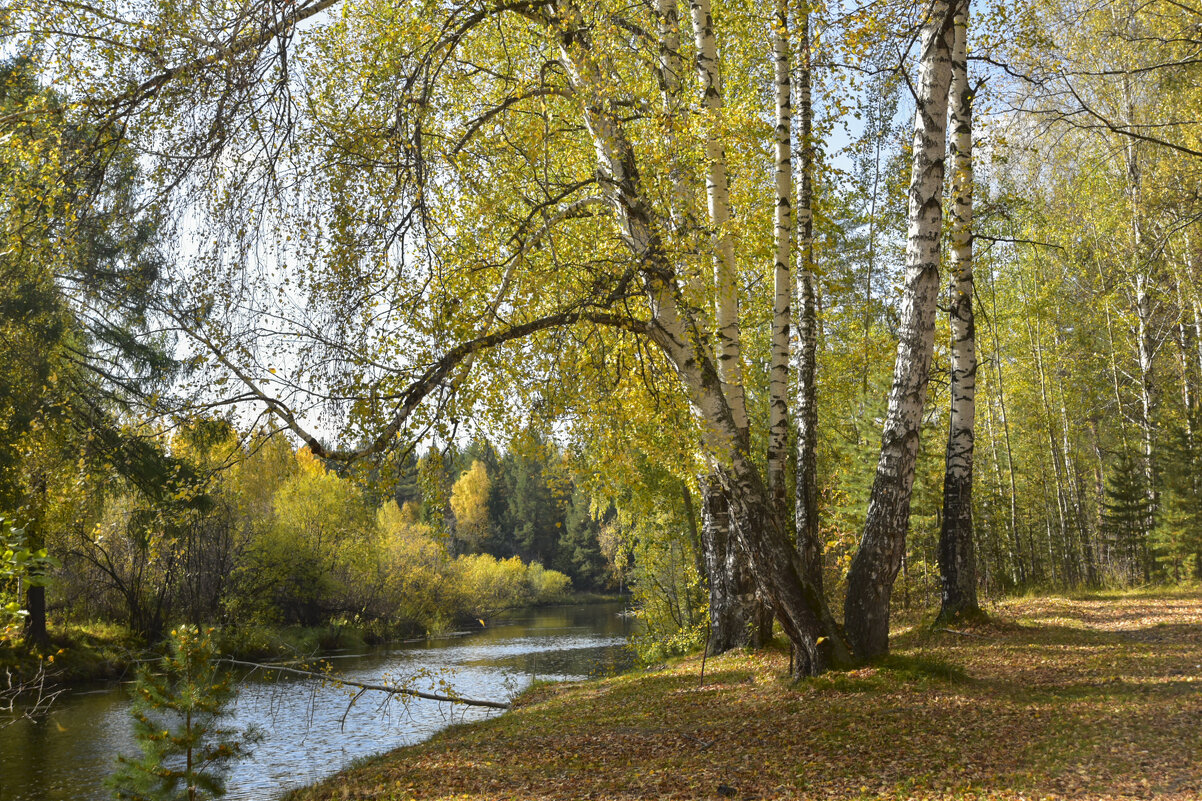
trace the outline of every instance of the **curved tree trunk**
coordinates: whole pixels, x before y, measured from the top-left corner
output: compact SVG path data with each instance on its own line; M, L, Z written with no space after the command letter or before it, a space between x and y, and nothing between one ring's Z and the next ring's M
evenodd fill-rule
M923 27L909 204L909 224L904 291L900 313L898 352L877 470L870 497L865 528L848 577L848 593L845 604L845 630L855 652L860 658L871 658L888 652L890 594L904 553L915 464L933 346L936 303L938 295L947 106L952 28L951 9L947 0L933 0Z
M643 329L675 368L702 423L706 450L716 460L715 472L726 491L733 532L747 557L760 590L768 597L799 657L795 666L798 673L817 674L829 665L850 663L850 654L821 596L805 579L799 557L772 502L771 495L746 449L746 442L717 370L717 361L701 332L695 312L682 300L682 291L662 240L661 223L645 197L633 147L624 129L620 111L611 101L581 13L572 0L560 0L554 7L555 15L542 18L548 29L557 40L566 74L582 106L583 119L595 146L601 183L611 204L621 236L640 268L653 319Z
M951 337L950 415L945 467L943 510L938 556L941 578L941 606L938 620L949 621L979 615L972 509L976 373L977 369L973 307L973 262L972 213L973 179L971 117L972 92L968 84L966 49L968 3L958 0L955 14L950 93L953 167L952 190L952 273L949 310Z

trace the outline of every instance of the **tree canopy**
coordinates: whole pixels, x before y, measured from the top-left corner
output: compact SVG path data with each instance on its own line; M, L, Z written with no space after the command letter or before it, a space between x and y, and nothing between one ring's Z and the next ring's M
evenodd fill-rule
M55 350L106 389L87 426L102 431L171 425L224 406L255 410L235 427L284 430L313 457L262 506L290 535L277 550L322 579L283 581L331 596L338 569L291 547L327 541L327 511L347 546L332 554L362 568L378 550L377 534L421 564L431 556L515 558L595 580L623 553L659 566L660 616L695 631L693 577L706 580L713 646L753 642L774 615L792 644L798 674L886 652L891 607L939 591L947 614L976 609L976 591L1175 578L1202 572L1195 482L1202 325L1198 270L1197 13L1176 3L1078 5L1060 0L843 4L576 0L301 0L289 3L13 2L1 20L28 76L0 118L13 142L7 240L53 253L74 272L48 271L34 255L3 257L31 270L11 301L30 311L2 344L28 376L0 388L13 426L52 377ZM356 459L378 472L413 472L422 510L340 484ZM475 437L497 442L460 465L451 452ZM656 501L657 537L626 513ZM254 547L272 548L269 525Z

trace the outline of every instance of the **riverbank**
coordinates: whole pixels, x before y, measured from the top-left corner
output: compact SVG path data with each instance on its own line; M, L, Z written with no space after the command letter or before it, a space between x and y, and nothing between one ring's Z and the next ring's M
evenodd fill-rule
M490 720L447 729L424 743L381 755L320 784L287 795L289 801L372 799L790 798L859 799L1197 799L1202 791L1202 592L1153 595L1020 598L991 607L989 624L958 632L911 627L894 632L893 656L884 664L792 684L783 680L788 656L778 651L732 654L708 661L703 682L698 658L684 659L662 670L585 683L537 686L520 697L511 712Z
M20 645L0 645L0 676L9 670L16 682L35 675L42 666L52 682L62 687L132 678L136 664L160 654L120 624L104 622L60 624L52 621L49 646L40 652ZM219 650L224 656L242 660L267 661L316 658L338 652L360 652L372 647L426 639L430 636L443 636L449 632L429 634L414 626L387 627L337 623L311 627L251 625L225 626L216 633ZM623 595L579 592L549 602L506 609L488 620L465 618L455 622L460 630L475 631L507 616L558 606L578 606L623 601Z
M223 724L234 730L254 726L264 734L251 759L235 761L227 778L228 801L268 801L293 788L313 783L358 760L426 739L451 723L476 720L496 714L498 710L387 696L370 692L356 699L356 690L337 681L315 682L257 673L241 682L238 697ZM351 682L404 684L422 691L506 701L535 681L576 680L628 670L632 662L626 643L635 623L623 615L621 602L553 607L513 613L475 632L371 649L367 652L330 655L329 665L339 678ZM56 699L47 714L29 718L0 715L0 801L105 801L112 798L103 781L116 768L118 756L137 754L127 687L111 685L73 688Z

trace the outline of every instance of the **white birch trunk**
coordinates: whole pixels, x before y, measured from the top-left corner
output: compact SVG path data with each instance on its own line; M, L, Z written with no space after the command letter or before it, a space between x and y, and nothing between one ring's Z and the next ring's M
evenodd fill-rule
M972 508L976 373L977 367L973 302L973 242L972 219L973 181L971 109L973 94L968 82L966 48L968 2L956 0L950 86L952 170L951 271L949 309L951 336L950 413L945 463L943 511L938 553L941 578L941 605L939 620L949 621L978 615Z
M699 478L702 514L700 539L709 599L710 636L707 645L708 654L718 654L739 647L762 645L762 605L757 601L754 581L745 556L732 533L729 500L717 475L711 474ZM671 221L678 237L687 237L698 223L691 182L679 154L678 127L682 108L681 83L683 64L681 57L678 6L676 0L656 0L660 35L659 64L667 131L669 174L672 188ZM686 294L690 299L704 296L698 275L687 276Z
M1153 370L1155 348L1151 326L1152 302L1149 292L1150 278L1145 270L1148 260L1145 250L1143 227L1142 174L1138 141L1130 140L1125 143L1125 151L1133 246L1135 309L1138 327L1138 358L1141 382L1141 426L1147 510L1142 533L1142 569L1146 581L1150 576L1150 566L1147 553L1147 537L1154 526L1158 502L1156 474L1153 412L1156 399ZM1128 123L1133 129L1136 125L1134 91L1129 74L1125 74L1122 81Z
M774 295L774 309L772 327L769 399L768 485L782 517L786 508L786 472L789 434L788 424L790 307L792 292L790 270L793 237L792 110L788 24L788 0L777 0L773 26L773 41L775 65L776 122L775 139L776 176Z
M849 574L844 625L850 642L858 658L870 658L888 652L890 594L904 552L916 458L934 339L934 320L939 289L940 242L952 23L947 0L933 0L922 30L909 205L909 223L904 290L900 314L898 351L876 475L870 497L865 528Z
M718 371L737 426L745 441L748 425L743 377L737 284L737 272L730 226L731 211L726 156L721 134L724 100L710 0L690 0L690 5L697 53L696 62L702 89L702 106L706 120L706 140L705 144L707 193L710 222L714 230L715 264L715 298Z
M633 148L607 95L606 82L594 58L580 12L571 0L562 0L555 6L556 17L545 19L548 30L556 38L571 85L582 103L583 119L594 142L601 182L611 200L622 239L640 264L653 317L647 332L674 366L701 421L704 444L717 463L715 472L726 492L734 533L762 590L767 594L798 656L796 673L815 674L831 664L847 664L851 656L821 595L806 581L801 563L774 508L767 488L745 448L738 447L742 434L720 378L713 357L681 297L681 291L663 246L658 222L643 193Z

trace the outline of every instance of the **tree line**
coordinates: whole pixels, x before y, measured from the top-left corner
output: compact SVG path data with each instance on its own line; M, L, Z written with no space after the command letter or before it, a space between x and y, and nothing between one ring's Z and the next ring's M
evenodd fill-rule
M53 558L46 607L57 622L116 621L146 641L155 642L176 622L224 626L227 641L252 650L271 645L257 640L279 626L350 626L369 637L383 638L440 632L481 621L514 607L569 600L572 589L603 591L611 586L611 569L599 542L603 525L589 513L558 450L534 439L524 453L499 454L485 442L451 454L435 449L402 462L391 476L332 472L303 448L294 450L284 437L241 436L225 421L208 419L161 438L158 444L190 472L172 499L155 501L125 479L85 472L73 476L79 485L48 508L39 542Z

